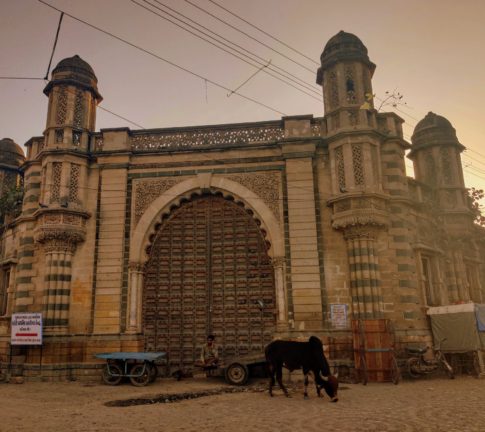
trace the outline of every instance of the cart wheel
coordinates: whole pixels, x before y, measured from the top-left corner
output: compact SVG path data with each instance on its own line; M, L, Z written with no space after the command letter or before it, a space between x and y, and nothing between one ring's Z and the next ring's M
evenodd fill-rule
M406 368L408 373L410 377L414 378L418 378L422 375L418 372L420 367L420 361L419 359L415 357L410 357L406 362Z
M150 381L152 374L151 368L149 364L137 364L132 367L130 374L131 375L130 379L131 383L135 386L146 386Z
M390 369L391 375L391 379L392 383L396 385L400 382L401 376L400 370L397 362L396 358L393 357L391 360L391 371Z
M158 368L156 364L153 363L149 365L150 367L150 383L155 381L158 375Z
M225 373L225 378L228 383L235 385L244 385L248 381L249 377L249 372L248 367L240 363L232 363L226 368Z
M105 384L114 386L119 384L121 381L123 376L121 368L118 365L114 364L109 364L111 365L106 364L103 368L102 374L102 378Z

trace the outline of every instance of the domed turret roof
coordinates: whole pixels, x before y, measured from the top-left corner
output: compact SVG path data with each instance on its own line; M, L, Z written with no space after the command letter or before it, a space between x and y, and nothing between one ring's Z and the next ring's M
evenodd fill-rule
M54 85L60 85L65 84L72 85L92 91L98 101L103 100L97 89L97 78L91 66L78 55L73 55L75 56L61 60L53 70L51 80L44 89L44 93L48 95Z
M77 54L72 57L66 58L60 61L54 69L53 68L52 74L54 75L59 72L65 72L67 71L85 75L97 82L97 79L95 75L94 71L90 65L80 57Z
M0 163L8 165L17 167L21 165L25 159L25 156L22 148L11 139L9 138L4 138L0 140Z
M341 61L356 60L361 61L367 64L373 75L376 65L369 60L367 49L360 39L355 35L344 31L341 31L331 38L329 40L325 46L320 58L321 64L317 77L317 83L321 84L322 70L326 69L336 63Z
M422 120L417 123L411 138L413 150L436 145L453 145L465 148L459 143L455 130L449 120L442 116L436 114L432 112L429 112Z

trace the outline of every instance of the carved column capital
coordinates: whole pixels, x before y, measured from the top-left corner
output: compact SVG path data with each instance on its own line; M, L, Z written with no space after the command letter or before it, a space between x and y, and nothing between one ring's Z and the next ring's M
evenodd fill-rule
M344 238L347 240L355 238L366 238L371 240L375 240L379 232L382 228L381 226L373 225L352 225L346 226L343 230Z
M279 257L273 257L272 259L272 263L275 268L282 268L284 265L286 260L287 259L283 256Z
M130 263L129 261L129 270L133 272L140 273L144 273L145 269L145 264L140 262L131 261Z

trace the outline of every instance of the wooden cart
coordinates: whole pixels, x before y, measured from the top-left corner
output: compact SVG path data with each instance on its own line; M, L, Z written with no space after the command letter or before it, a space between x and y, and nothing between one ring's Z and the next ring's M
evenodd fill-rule
M144 386L156 379L158 372L156 362L165 361L167 356L165 352L113 352L109 353L101 353L95 354L96 358L107 360L102 372L102 377L104 382L109 385L118 385L123 378L129 378L132 384L136 386Z
M397 385L402 377L400 371L395 354L395 339L390 320L384 319L370 319L366 320L353 320L352 325L354 356L355 366L361 382L366 385L368 381L379 382L392 382Z

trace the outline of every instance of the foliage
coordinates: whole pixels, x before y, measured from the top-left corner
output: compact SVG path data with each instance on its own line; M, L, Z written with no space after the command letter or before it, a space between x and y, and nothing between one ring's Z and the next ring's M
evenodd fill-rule
M485 228L485 218L482 214L480 208L480 201L485 197L485 193L483 189L477 189L472 187L468 191L470 205L473 213L475 217L475 223Z
M396 108L399 106L405 106L408 104L403 100L404 96L396 90L392 91L386 91L383 99L371 93L365 93L365 102L361 105L360 109L364 109L368 110L372 109L372 102L375 100L380 101L380 104L375 108L379 113L383 108L388 107Z
M385 97L382 99L378 99L381 101L379 106L377 107L377 111L380 112L384 107L389 106L393 108L397 108L398 106L407 105L407 104L403 99L404 96L399 92L397 90L391 91L393 92L387 91L385 93Z
M22 186L11 186L3 191L2 195L0 197L0 223L4 223L8 217L13 218L17 217L20 213L22 208L23 192Z

